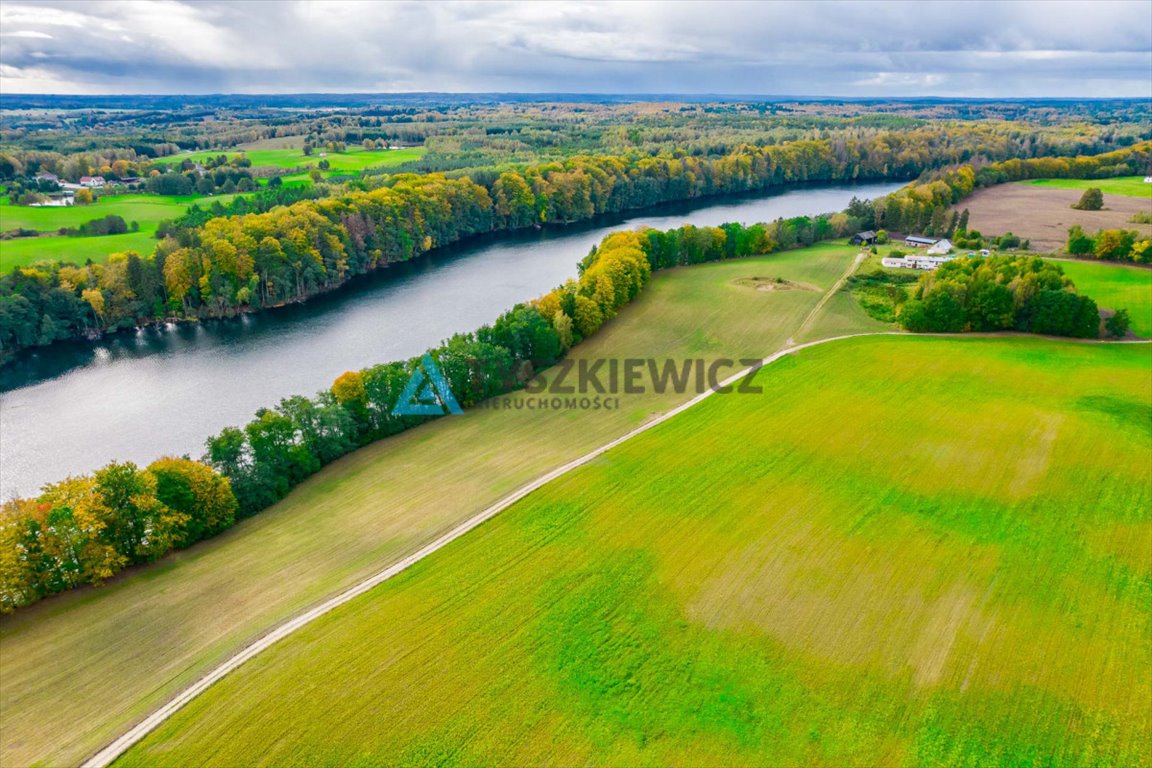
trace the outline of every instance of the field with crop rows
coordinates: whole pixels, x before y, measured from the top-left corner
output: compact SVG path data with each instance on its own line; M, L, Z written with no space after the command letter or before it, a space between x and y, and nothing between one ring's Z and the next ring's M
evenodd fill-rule
M874 337L829 343L783 359L757 373L758 395L719 395L550 484L467 536L282 642L209 690L127 755L118 765L276 765L353 764L854 765L1149 765L1152 689L1142 683L1151 665L1149 587L1152 572L1152 374L1145 345L1097 345L1019 337L956 339Z

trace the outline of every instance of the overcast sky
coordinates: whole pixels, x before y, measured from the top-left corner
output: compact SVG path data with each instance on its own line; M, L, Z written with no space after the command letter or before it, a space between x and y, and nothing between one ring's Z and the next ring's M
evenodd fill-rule
M353 0L230 1L148 0L86 0L79 2L0 0L0 90L9 93L207 93L459 91L553 91L599 93L698 93L849 96L1119 96L1152 98L1152 0L1105 2L752 2L376 2Z

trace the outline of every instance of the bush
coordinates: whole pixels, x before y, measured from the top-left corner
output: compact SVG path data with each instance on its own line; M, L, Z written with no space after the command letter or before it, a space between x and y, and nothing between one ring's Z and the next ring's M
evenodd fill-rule
M1105 320L1105 329L1109 336L1113 338L1121 338L1126 335L1130 327L1130 317L1129 312L1125 309L1120 309Z
M1073 209L1091 211L1101 210L1103 206L1103 197L1101 189L1097 188L1090 188L1085 190L1079 201L1071 206Z

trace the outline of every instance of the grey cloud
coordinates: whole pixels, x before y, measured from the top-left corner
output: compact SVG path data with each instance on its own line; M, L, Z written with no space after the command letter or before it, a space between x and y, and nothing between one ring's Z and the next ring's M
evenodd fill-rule
M468 91L687 92L825 95L1084 96L1152 97L1152 4L1145 2L707 2L472 2L380 3L351 0L299 0L291 2L245 2L0 0L0 88L8 92L132 92Z

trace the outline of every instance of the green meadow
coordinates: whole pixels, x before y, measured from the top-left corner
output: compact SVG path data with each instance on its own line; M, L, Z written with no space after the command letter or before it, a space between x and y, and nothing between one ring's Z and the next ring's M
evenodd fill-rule
M325 175L356 173L368 168L390 167L421 158L425 153L425 147L413 147L394 150L365 150L361 147L351 146L344 152L334 152L318 149L311 155L304 155L302 148L252 149L243 152L252 162L253 167L296 168L306 166L315 166L323 159L329 160L330 168ZM201 163L224 154L233 159L240 154L234 150L207 150L190 153L185 153L161 159L157 162L178 162L186 159ZM320 152L325 152L325 156L321 157Z
M1152 706L1149 592L1152 574L1152 370L1145 345L1101 345L1020 337L949 339L884 336L834 342L787 357L755 374L762 393L718 395L539 490L473 532L274 646L207 691L127 754L117 765L469 765L1139 766L1151 764Z
M524 484L622 434L694 395L649 392L622 398L620 409L584 411L503 409L513 396L496 399L499 410L475 409L370 445L332 464L294 490L285 500L223 534L142 569L126 572L101 588L75 590L0 619L0 765L77 763L234 652L275 625L412 552ZM640 296L590 340L571 350L575 361L608 358L761 358L779 349L851 263L857 249L841 244L826 244L807 249L659 272ZM852 313L826 314L830 304L807 332L818 335L827 316L838 334L851 325ZM793 290L758 291L756 277L772 283L777 276L800 286ZM866 329L885 327L859 314Z
M110 254L134 250L142 254L151 253L157 243L152 232L141 232L95 237L45 237L0 241L0 274L44 260L61 261L83 264L89 259L95 262L104 262Z
M133 250L149 254L155 246L154 234L160 222L178 217L193 203L205 207L218 201L225 205L237 195L197 196L164 196L129 194L103 196L90 206L32 207L11 205L6 198L0 198L0 231L18 228L34 229L43 233L54 233L62 227L74 228L89 221L109 215L119 215L128 223L137 221L140 231L118 235L83 237L47 236L0 241L0 275L43 259L64 260L82 263L89 259L102 262L112 253Z
M1099 188L1105 194L1152 198L1152 183L1146 183L1143 176L1131 176L1102 179L1040 179L1022 183L1049 188L1070 189L1078 189Z
M1152 270L1146 267L1080 260L1060 260L1060 265L1075 284L1079 292L1095 299L1100 307L1106 309L1127 309L1131 317L1131 329L1137 336L1152 337Z

